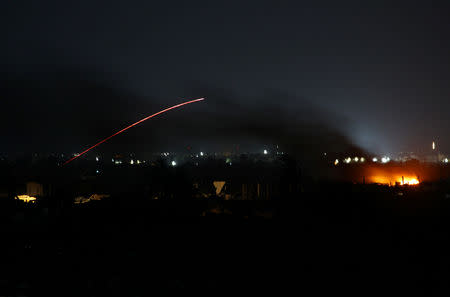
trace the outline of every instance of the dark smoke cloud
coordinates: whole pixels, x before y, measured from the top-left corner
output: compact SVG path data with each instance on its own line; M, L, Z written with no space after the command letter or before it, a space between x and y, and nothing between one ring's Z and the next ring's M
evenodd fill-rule
M185 146L189 145L197 149L228 151L236 150L236 144L240 144L240 151L261 151L265 148L272 149L278 144L280 150L288 153L307 163L313 163L324 157L322 153L335 154L350 153L364 154L363 150L353 143L341 132L350 123L344 118L318 107L310 101L279 90L263 90L254 95L241 95L230 90L223 89L202 87L186 93L201 94L208 99L197 106L191 106L189 111L169 114L164 121L165 129L159 129L154 135L168 146L172 148ZM151 129L149 124L145 129Z
M130 130L98 148L98 153L125 152L146 153L162 151L170 151L187 152L187 146L193 151L237 151L242 152L261 151L266 148L272 150L277 144L279 149L297 157L304 162L315 162L324 153L363 152L341 132L349 124L346 119L316 106L313 102L279 90L259 90L251 95L240 94L232 90L201 86L185 91L186 97L168 100L138 96L116 81L98 73L83 71L59 71L36 76L3 76L1 83L2 108L0 120L4 144L3 149L12 152L62 152L77 152L133 122L161 109L189 98L207 97L204 102L198 103L173 111Z
M0 80L0 95L2 99L2 107L0 113L0 122L4 144L2 149L9 153L52 152L70 151L81 147L111 132L114 127L120 127L127 123L127 119L132 119L137 113L135 109L139 99L130 92L119 87L110 81L106 83L102 74L83 71L59 71L55 72L7 75L3 74Z

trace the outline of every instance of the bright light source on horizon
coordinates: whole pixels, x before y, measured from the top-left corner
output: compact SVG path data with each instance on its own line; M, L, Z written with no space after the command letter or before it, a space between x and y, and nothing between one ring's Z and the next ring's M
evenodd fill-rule
M177 164L176 161L172 161L171 164L174 168Z
M267 152L269 151L265 150L262 152L266 155L269 153Z
M419 183L419 182L416 178L412 178L410 179L404 178L404 181L401 182L401 185L418 185Z
M339 164L339 160L337 158L334 163L334 165L338 165Z
M374 162L378 162L378 160L375 156L372 160Z
M360 160L360 162L365 162L365 158L363 157L361 157Z
M344 158L344 162L348 164L349 163L351 162L351 158L349 157L345 159Z
M388 157L383 157L381 160L382 163L388 163L390 160L390 158Z
M418 177L413 175L403 175L400 173L393 173L395 174L384 172L385 173L380 172L378 173L382 173L380 175L376 174L370 176L365 180L371 183L382 184L386 185L395 186L396 184L403 185L416 185L420 184Z
M200 156L204 156L204 153L202 152L200 152Z
M359 160L358 156L357 158L356 156L354 159L355 162L358 162Z

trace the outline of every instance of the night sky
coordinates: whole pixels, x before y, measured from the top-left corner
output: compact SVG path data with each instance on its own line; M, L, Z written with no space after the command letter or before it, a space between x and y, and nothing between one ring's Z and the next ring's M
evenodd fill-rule
M98 1L17 1L3 1L0 5L0 32L2 36L0 86L1 109L0 113L1 151L8 153L27 152L77 152L131 123L163 108L190 98L207 97L206 101L188 106L135 128L104 145L98 152L122 151L149 152L164 150L181 150L189 146L194 150L229 150L239 145L241 150L254 150L277 144L288 150L308 152L353 150L357 146L375 153L395 153L401 151L427 151L435 139L441 151L450 152L450 78L449 3L434 1L311 1Z

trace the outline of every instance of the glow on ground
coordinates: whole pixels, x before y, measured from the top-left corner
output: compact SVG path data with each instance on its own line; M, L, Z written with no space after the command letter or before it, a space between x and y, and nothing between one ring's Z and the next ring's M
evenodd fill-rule
M38 198L27 195L18 195L17 197L16 195L16 199L23 201L27 203L29 202L34 203L37 199Z

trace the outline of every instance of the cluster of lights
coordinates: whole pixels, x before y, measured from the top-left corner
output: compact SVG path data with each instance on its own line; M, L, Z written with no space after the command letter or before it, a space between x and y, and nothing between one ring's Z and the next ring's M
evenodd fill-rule
M160 154L163 156L169 156L169 152L164 152Z
M383 157L382 157L380 161L382 162L380 163L387 163L391 161L390 157L385 156ZM372 162L376 163L377 162L380 160L376 157L374 157L373 159L372 157Z
M381 160L382 163L386 163L390 162L390 158L388 157L382 157Z
M204 152L200 152L200 153L195 155L196 159L197 158L200 156L202 157L206 154Z
M364 157L358 158L360 157L354 157L353 159L350 157L348 157L344 159L343 162L347 164L351 163L352 161L357 163L358 162L364 163L365 162L365 158ZM339 163L339 161L337 158L334 163L336 165L340 164Z

